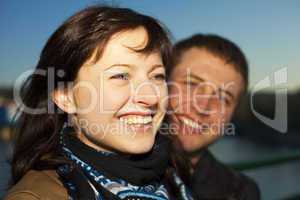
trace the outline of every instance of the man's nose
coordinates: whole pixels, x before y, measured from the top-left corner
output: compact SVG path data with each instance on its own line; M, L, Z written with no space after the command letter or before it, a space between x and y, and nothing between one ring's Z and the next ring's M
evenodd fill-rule
M215 114L218 110L218 104L219 96L218 92L215 88L207 86L200 88L193 96L193 102L192 100L193 106L193 107L197 112L200 115L210 115Z
M158 104L159 100L159 90L156 85L155 85L149 81L145 81L137 85L133 90L133 102L137 104L139 104L145 107L150 107L155 105Z

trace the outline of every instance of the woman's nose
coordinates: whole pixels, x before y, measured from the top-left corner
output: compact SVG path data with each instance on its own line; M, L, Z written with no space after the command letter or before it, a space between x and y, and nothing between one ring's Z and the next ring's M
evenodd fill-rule
M146 81L139 84L134 88L133 93L133 102L137 104L140 104L147 107L153 106L157 104L158 105L160 93L159 95L160 90L159 89L156 85L149 81Z

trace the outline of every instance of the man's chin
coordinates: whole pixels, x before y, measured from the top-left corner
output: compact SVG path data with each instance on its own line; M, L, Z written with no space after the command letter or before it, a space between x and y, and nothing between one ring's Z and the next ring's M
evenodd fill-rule
M206 135L197 135L191 134L193 135L179 135L178 137L184 150L188 153L194 152L200 150L198 149L202 149L206 148L213 143L219 138Z
M184 136L179 136L179 139L182 145L183 149L187 152L192 152L198 149L203 148L205 144L203 142L199 136L191 135L186 135Z

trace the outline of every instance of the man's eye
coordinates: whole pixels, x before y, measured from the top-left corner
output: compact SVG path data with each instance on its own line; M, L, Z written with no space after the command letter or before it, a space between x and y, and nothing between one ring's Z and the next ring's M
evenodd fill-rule
M194 86L198 85L198 83L190 81L184 81L184 84Z
M225 98L225 101L226 105L231 105L231 100L230 100L227 98Z
M124 80L128 80L129 78L129 74L127 73L120 73L122 74L117 74L112 76L111 79L117 79Z
M226 96L221 94L220 96L219 94L219 99L224 102L225 102L226 105L230 105L231 104L231 100L227 97Z

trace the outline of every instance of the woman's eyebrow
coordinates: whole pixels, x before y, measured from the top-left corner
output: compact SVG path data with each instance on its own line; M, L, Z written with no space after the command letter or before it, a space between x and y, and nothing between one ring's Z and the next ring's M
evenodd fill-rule
M120 64L114 64L108 67L103 71L105 71L111 68L116 67L123 67L132 68L136 68L136 66L131 64L124 64L118 63ZM154 64L156 65L152 65L149 71L150 72L156 69L157 68L164 68L164 65L160 64Z
M114 64L112 65L111 65L104 70L105 71L110 69L114 67L124 67L131 68L135 66L128 64Z
M162 64L154 64L156 65L152 65L149 71L150 72L151 72L158 68L162 68L165 69L164 65Z

